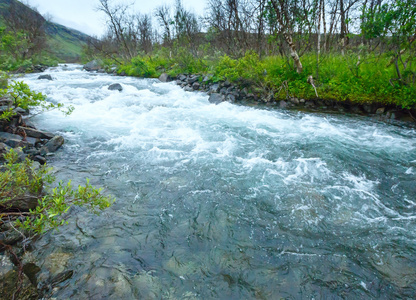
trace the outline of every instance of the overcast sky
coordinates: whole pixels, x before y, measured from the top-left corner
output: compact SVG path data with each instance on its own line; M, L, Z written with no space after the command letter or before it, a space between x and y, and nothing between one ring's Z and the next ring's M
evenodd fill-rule
M22 0L23 3L28 2L32 7L36 7L41 14L48 14L52 17L52 21L78 30L91 35L101 36L105 30L105 19L103 14L96 11L99 1L97 0ZM173 5L175 1L173 0L112 0L113 2L130 3L134 3L135 10L143 14L146 13L153 13L155 8L163 4ZM183 0L183 4L187 9L192 11L199 15L202 15L206 4L206 0Z

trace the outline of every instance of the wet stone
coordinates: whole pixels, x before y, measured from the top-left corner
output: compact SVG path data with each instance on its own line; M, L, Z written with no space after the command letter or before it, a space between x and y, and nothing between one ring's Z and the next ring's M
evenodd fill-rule
M64 143L64 138L61 136L56 136L53 138L44 145L40 150L40 154L43 156L47 155L49 153L57 151Z
M48 80L52 81L53 80L52 76L48 74L49 75L40 75L38 78L38 80Z
M118 83L114 83L116 84L112 84L108 87L108 91L109 90L113 91L116 90L120 92L123 90L122 86Z

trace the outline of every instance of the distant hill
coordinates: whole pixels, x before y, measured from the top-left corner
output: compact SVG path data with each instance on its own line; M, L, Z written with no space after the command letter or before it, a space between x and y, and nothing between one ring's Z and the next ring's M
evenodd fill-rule
M15 0L0 0L0 26L4 26L3 14L7 12L9 5L13 2L17 5L18 9L35 18L40 18L45 20L45 30L47 34L47 38L50 52L62 61L69 62L74 62L79 61L81 54L82 48L90 37L87 35L77 30L69 28L53 22L46 21L42 15L35 10Z

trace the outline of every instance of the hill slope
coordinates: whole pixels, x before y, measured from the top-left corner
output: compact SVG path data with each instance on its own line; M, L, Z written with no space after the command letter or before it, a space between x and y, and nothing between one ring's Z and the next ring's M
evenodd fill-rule
M15 4L19 11L34 18L45 20L45 29L49 46L48 49L51 53L59 59L66 62L74 62L79 61L82 49L82 48L86 43L89 38L89 36L81 32L53 22L46 21L42 15L35 10L15 0L0 0L0 26L5 26L3 15L7 14L8 8L11 3Z

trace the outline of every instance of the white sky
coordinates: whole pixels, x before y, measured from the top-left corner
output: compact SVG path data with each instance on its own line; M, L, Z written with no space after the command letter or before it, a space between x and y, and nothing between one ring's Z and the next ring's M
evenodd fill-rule
M99 0L22 0L23 3L27 2L31 6L37 8L42 15L48 14L52 17L52 21L91 35L101 36L105 31L105 17L101 12L97 12L96 9L99 3ZM174 5L175 0L112 0L112 2L130 3L134 3L135 12L144 13L153 13L155 8L163 4ZM203 15L204 9L206 6L206 0L182 0L184 7L198 15Z

